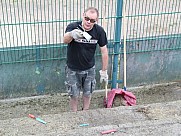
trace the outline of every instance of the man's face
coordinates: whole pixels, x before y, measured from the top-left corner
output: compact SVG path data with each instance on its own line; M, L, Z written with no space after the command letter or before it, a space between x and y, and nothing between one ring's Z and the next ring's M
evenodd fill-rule
M89 30L92 29L93 25L96 23L97 19L97 13L95 12L93 12L90 10L88 11L87 12L83 14L83 27L85 30Z

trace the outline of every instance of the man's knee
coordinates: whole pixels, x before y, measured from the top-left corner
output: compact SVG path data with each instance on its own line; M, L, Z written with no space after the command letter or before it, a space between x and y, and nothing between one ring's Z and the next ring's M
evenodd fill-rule
M80 93L80 89L78 88L76 84L70 85L72 84L64 83L66 84L66 88L67 92L70 97L79 97Z

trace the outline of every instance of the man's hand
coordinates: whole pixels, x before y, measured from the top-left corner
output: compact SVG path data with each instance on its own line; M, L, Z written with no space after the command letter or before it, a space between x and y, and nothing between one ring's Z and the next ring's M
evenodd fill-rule
M100 75L100 83L104 82L103 81L107 84L108 84L108 77L107 70L103 71L101 70L99 71Z
M73 39L78 39L83 37L83 31L82 31L78 29L75 29L71 31L70 34L72 38L73 36Z

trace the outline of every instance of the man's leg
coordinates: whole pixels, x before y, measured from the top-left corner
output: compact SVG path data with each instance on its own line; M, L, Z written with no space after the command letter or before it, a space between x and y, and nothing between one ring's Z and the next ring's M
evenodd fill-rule
M78 105L78 100L80 92L80 86L77 79L76 73L77 72L70 69L67 67L66 68L66 79L65 83L69 97L70 97L69 106L70 106L70 110L75 112L76 110L77 112L78 107L77 109Z
M91 95L93 91L95 88L96 81L95 78L95 67L92 68L88 70L87 69L87 74L85 79L83 83L83 110L88 110L90 106L91 99Z
M83 94L83 110L88 110L90 105L91 97L92 96L84 96Z
M78 97L70 97L70 105L71 111L76 112L78 108L77 109L78 105Z

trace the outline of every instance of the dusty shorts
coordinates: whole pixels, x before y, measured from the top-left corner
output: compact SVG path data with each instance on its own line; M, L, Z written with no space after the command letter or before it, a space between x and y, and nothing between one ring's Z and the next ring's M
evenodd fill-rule
M95 66L94 66L91 68L87 70L83 71L74 71L69 68L68 67L68 66L65 67L66 79L65 84L67 89L68 95L71 97L78 97L80 95L80 91L82 91L84 96L90 96L93 91L94 91L96 83L95 76Z

